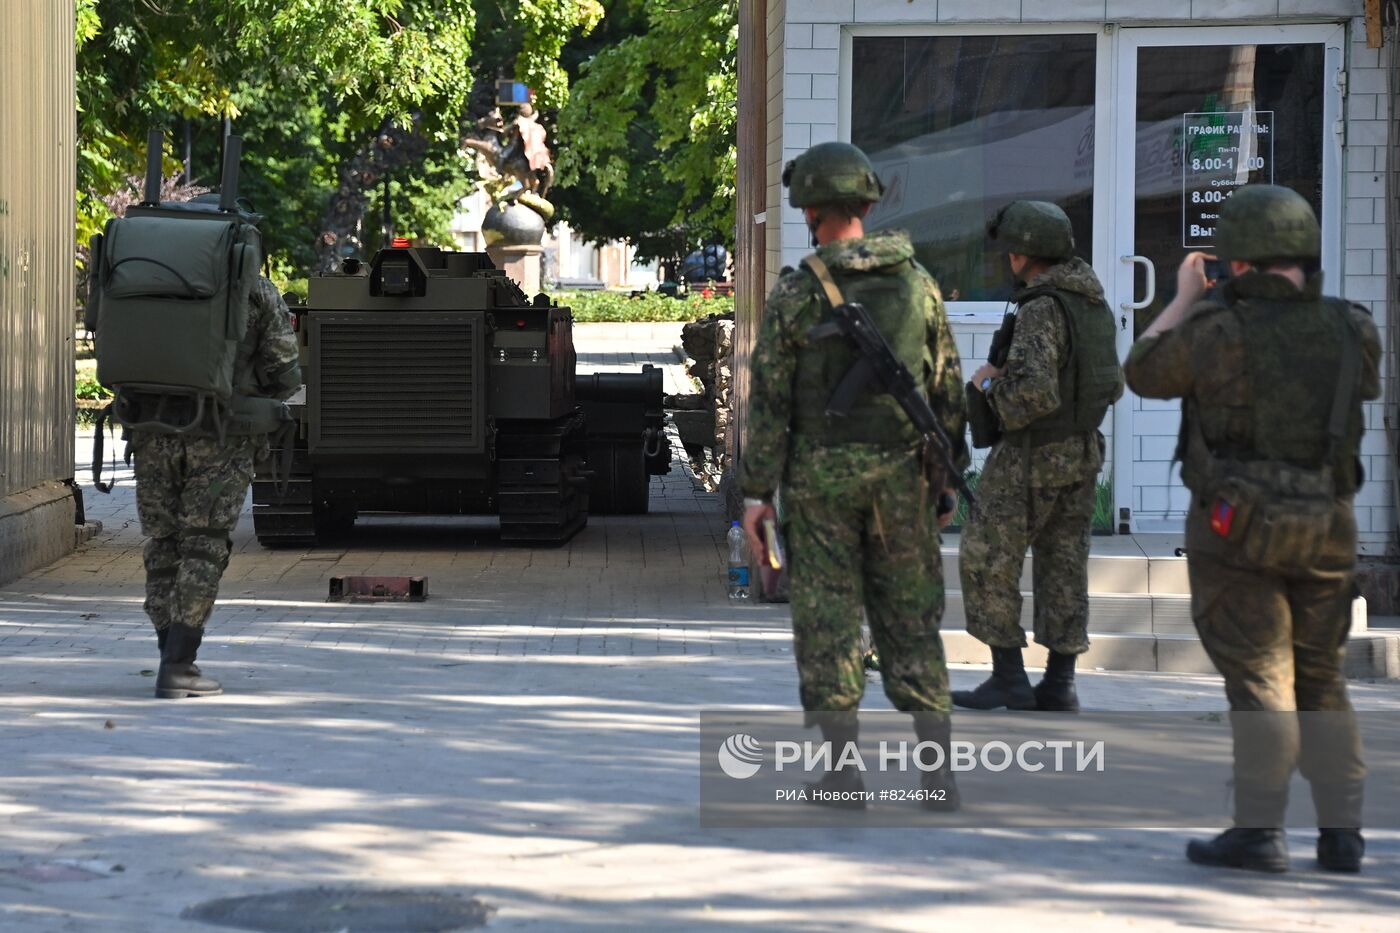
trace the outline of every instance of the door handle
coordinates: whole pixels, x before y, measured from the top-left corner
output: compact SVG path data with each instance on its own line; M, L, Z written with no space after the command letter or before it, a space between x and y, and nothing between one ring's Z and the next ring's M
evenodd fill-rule
M1120 308L1125 311L1135 311L1149 307L1155 300L1156 283L1155 278L1155 266L1149 258L1139 255L1128 255L1120 257L1120 261L1130 264L1140 264L1145 267L1147 284L1145 297L1139 302L1130 301L1121 303Z

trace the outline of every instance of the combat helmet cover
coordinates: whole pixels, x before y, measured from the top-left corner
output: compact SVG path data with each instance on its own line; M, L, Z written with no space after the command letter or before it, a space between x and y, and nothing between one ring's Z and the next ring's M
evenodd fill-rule
M855 202L874 203L881 199L884 188L865 153L851 143L829 142L814 145L784 167L782 183L789 188L789 205L799 209L830 204Z
M1247 185L1236 190L1221 208L1215 236L1215 251L1224 259L1245 262L1273 259L1319 259L1321 252L1320 226L1311 206L1303 196L1286 187L1273 185Z
M1010 203L1001 209L989 223L987 229L988 235L1003 252L1019 254L1043 259L1062 260L1074 255L1075 244L1070 220L1061 208L1051 202L1022 200Z

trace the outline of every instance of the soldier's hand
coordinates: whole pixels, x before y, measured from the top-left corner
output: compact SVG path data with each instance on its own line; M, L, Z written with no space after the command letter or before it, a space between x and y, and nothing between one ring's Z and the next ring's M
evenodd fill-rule
M981 389L985 379L990 378L998 378L1003 377L1006 373L1006 367L998 367L994 366L990 363L985 363L975 371L971 380L973 385Z
M776 519L776 511L770 503L760 505L751 505L746 508L742 521L742 526L746 534L751 554L761 563L765 562L767 558L766 547L763 536L763 522L767 519Z
M1178 270L1177 279L1178 299L1189 304L1193 304L1203 298L1209 289L1210 283L1206 275L1205 260L1213 258L1205 253L1197 251L1186 254Z
M956 489L952 487L944 488L941 495L937 518L939 530L943 530L952 522L957 512L959 501ZM950 502L952 507L947 507Z

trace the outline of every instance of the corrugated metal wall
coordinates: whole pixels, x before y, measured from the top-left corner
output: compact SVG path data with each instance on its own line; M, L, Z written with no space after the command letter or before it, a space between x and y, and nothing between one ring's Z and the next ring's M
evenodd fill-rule
M0 0L0 175L0 498L44 482L73 477L74 219L75 166L74 5L66 0Z

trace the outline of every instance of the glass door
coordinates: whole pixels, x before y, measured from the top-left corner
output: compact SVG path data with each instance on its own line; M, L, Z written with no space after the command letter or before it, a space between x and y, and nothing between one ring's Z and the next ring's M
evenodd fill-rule
M1311 200L1324 229L1323 269L1334 287L1340 277L1340 137L1336 130L1341 113L1340 81L1345 33L1341 25L1123 29L1116 44L1118 107L1114 127L1116 160L1115 261L1109 286L1120 321L1120 354L1125 356L1135 336L1174 297L1176 268L1188 251L1211 251L1219 207L1239 185L1262 182L1289 186ZM1180 402L1140 399L1129 395L1114 414L1115 511L1118 531L1180 531L1188 499L1173 460L1180 419Z

